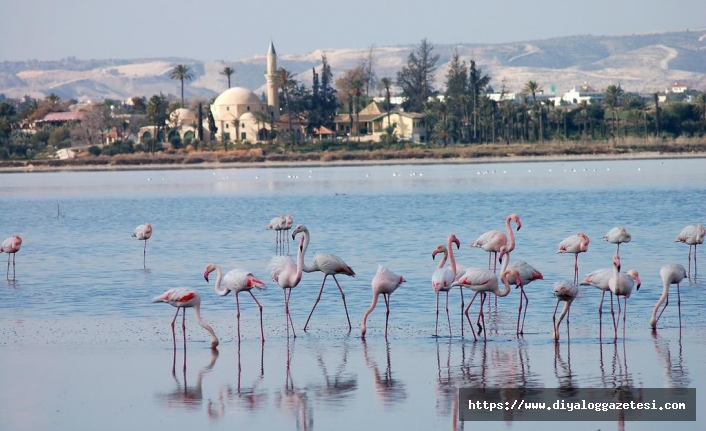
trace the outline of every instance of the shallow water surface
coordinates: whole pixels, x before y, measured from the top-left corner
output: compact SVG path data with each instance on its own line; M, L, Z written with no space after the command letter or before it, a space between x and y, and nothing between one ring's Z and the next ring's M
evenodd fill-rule
M12 174L0 174L1 240L15 232L24 239L16 260L16 281L0 281L3 297L0 307L0 420L2 430L146 429L255 427L259 429L464 429L478 424L458 422L457 387L585 388L703 387L706 320L700 275L681 284L682 328L680 332L674 288L656 334L649 331L649 316L662 291L659 268L670 261L687 265L688 246L673 241L684 226L705 222L706 160L699 159L449 165ZM484 312L488 341L474 342L467 323L461 338L459 290L450 292L451 338L442 304L438 337L434 337L436 299L429 280L438 262L431 259L430 252L452 232L462 240L456 260L465 266L487 266L487 253L468 245L486 230L502 230L505 217L515 211L523 219L512 258L529 261L545 275L526 288L529 300L524 337L514 335L520 295L515 289ZM582 230L592 239L588 251L579 256L580 274L610 266L615 247L600 238L616 225L625 225L634 240L621 246L622 269L638 269L643 285L629 298L626 325L615 344L609 303L604 304L602 344L598 338L599 290L583 286L571 309L570 339L562 322L560 344L552 341L553 282L573 277L573 256L554 253L560 240ZM270 281L265 266L275 250L275 233L265 229L270 219L279 214L293 214L295 224L307 224L312 236L306 261L316 252L337 253L355 270L356 278L340 277L354 329L350 335L339 291L330 279L306 333L302 329L321 286L321 273L306 274L290 298L297 339L286 338L282 289ZM208 262L251 270L269 286L256 294L264 309L265 346L260 343L259 313L248 293L240 296L242 342L238 344L234 297L218 297L202 276ZM184 356L179 322L176 331L178 349L174 355L169 324L176 310L166 304L151 304L150 299L170 287L195 287L202 295L202 315L222 340L217 352L208 348L208 334L195 323L192 310L187 310L187 344ZM370 281L381 263L408 280L391 297L388 340L384 339L385 307L381 300L369 319L367 341L360 340L360 321L371 300ZM660 429L668 423L619 421L612 423L572 422L576 429ZM146 270L142 268L142 244L129 236L135 226L150 221L155 232L147 244ZM487 429L534 429L540 424L520 421L509 412L502 422L483 423ZM704 420L673 424L681 429L701 429ZM566 423L544 422L542 428L563 429ZM290 239L290 255L297 249Z

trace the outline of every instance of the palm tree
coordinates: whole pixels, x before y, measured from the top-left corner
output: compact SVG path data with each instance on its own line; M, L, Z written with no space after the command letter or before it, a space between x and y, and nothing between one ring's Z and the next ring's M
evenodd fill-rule
M184 80L192 80L194 77L193 72L192 74L188 66L180 64L180 65L175 66L170 75L170 79L180 80L181 84L181 106L183 107L185 106L184 101Z
M284 68L279 68L275 73L275 82L280 91L282 92L287 111L289 126L289 133L293 135L293 130L291 110L290 99L290 94L292 90L297 84L293 76L292 72ZM292 138L291 142L292 150L294 145L294 141Z
M360 103L360 99L364 85L362 80L356 79L351 84L350 90L355 102L356 126L356 135L360 141L360 128L359 119Z
M226 67L219 73L222 75L226 76L227 78L228 84L228 88L231 88L231 76L235 73L235 69L234 69L230 67Z
M380 89L385 90L385 98L387 115L388 125L390 125L390 101L391 97L390 93L390 89L392 85L392 80L387 77L383 77L379 82Z
M699 114L701 121L702 132L706 130L706 92L700 92L695 98L694 102L697 110Z
M525 85L523 91L524 94L528 94L532 96L535 107L539 109L539 130L540 140L542 143L544 139L543 126L543 110L542 105L537 103L536 94L544 89L535 81L529 80Z
M612 125L612 133L615 138L616 134L616 130L617 112L622 102L622 98L624 94L624 91L619 84L618 86L612 85L608 86L605 91L603 100L604 104L608 106L611 110L613 114Z

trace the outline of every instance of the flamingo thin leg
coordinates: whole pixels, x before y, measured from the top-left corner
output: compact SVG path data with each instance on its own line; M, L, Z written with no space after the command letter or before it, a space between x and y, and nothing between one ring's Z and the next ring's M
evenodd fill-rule
M461 332L462 338L464 335L464 325L463 318L464 304L463 291L463 287L461 286L459 286L460 290L461 300Z
M680 332L682 327L681 320L680 299L680 288L679 283L677 283L678 301L678 312L679 318Z
M345 297L345 294L342 289L335 275L336 274L332 275L332 276L341 294L341 296L346 314L347 320L349 324L349 333L352 329L352 326L350 320Z
M469 309L471 308L472 304L474 301L479 292L475 292L475 293L467 307L466 306L465 312L466 318L470 328L471 326L473 337L474 335L474 341L477 341L476 335L469 317Z
M389 306L389 294L383 294L383 297L385 301L386 307L386 321L385 334L385 338L387 338L388 324L390 311Z
M325 274L324 277L321 287L320 291L314 304L312 308L312 309L303 329L304 329L305 333L310 319L313 314L314 311L320 300L325 284L326 279L328 275L329 274Z
M240 292L239 291L235 293L236 308L237 312L236 314L237 320L237 327L238 339L239 343L241 341L240 324L240 317L239 302L239 298L238 296Z
M253 299L257 305L259 309L260 313L261 333L262 341L264 344L265 336L264 338L263 319L262 314L263 308L259 302L253 294L252 291L249 291Z
M437 290L436 295L436 315L435 336L438 336L438 323L439 305L439 293Z
M449 296L449 292L447 289L446 294L446 308L447 320L449 328L449 336L452 337L452 332L451 328L449 311L448 300Z
M558 329L556 325L556 314L560 300L557 300L553 317L554 336L555 342L558 342L559 337L559 333Z

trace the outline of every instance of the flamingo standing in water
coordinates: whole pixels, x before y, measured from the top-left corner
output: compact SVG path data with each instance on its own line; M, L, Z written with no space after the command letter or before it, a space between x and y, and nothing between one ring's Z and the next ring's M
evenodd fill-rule
M0 253L7 253L8 257L6 277L8 281L9 279L10 255L12 255L13 277L12 281L15 280L15 261L16 253L20 250L22 242L22 238L16 234L4 240L0 246Z
M493 272L496 272L497 268L497 256L501 249L503 247L508 245L508 237L509 237L514 249L514 234L510 225L511 220L515 222L517 231L519 231L521 227L521 221L519 215L515 214L507 215L505 226L508 234L495 230L489 231L483 234L470 244L471 247L477 247L481 248L489 253L489 261L488 268L490 271L490 266L491 254L494 254Z
M679 317L680 330L681 328L680 293L679 290L680 284L687 276L687 272L683 265L679 264L666 264L660 269L660 274L663 284L663 292L661 296L658 300L655 306L650 320L650 324L653 329L656 329L657 323L669 302L669 289L672 283L677 285ZM665 302L664 306L657 317L657 312L662 302Z
M589 273L581 284L582 285L590 285L602 290L602 295L598 310L599 314L599 339L602 339L602 307L604 300L605 293L609 292L612 297L612 292L610 291L608 282L614 274L612 268L603 268ZM612 306L612 299L611 302L611 313L613 313Z
M509 264L511 249L503 248L500 253L499 260L502 265L504 256L507 254L508 268L516 270L507 274L507 280L509 284L520 288L521 291L516 330L516 334L520 335L524 333L524 324L529 300L523 288L532 281L544 279L542 273L525 261L519 260ZM520 313L523 314L521 326L520 325ZM520 275L519 279L515 277L515 271ZM523 296L525 302L524 309L524 313L522 313L523 309ZM514 248L514 241L511 247Z
M619 226L611 229L603 236L603 240L607 241L614 244L617 244L617 250L616 254L619 254L620 244L623 243L627 243L631 241L631 236L623 226Z
M135 237L139 240L144 241L143 254L143 268L146 268L146 244L147 240L151 238L152 232L152 227L150 223L145 223L145 224L137 226L134 230L131 236Z
M706 236L706 229L700 224L693 226L688 226L683 229L680 234L676 237L675 242L681 242L689 245L688 266L688 275L690 278L691 256L691 247L694 246L694 266L695 268L694 277L697 277L697 271L696 246L703 243Z
M364 314L361 329L361 338L364 339L367 331L366 322L369 315L375 308L380 294L382 294L386 305L386 317L385 338L387 338L387 333L390 310L389 307L389 297L402 283L406 281L403 277L396 274L379 264L376 274L371 283L373 294L373 299L371 304Z
M437 254L442 253L443 257L438 266L432 275L432 286L436 294L436 326L435 335L438 335L438 317L439 311L438 304L440 291L446 292L446 310L450 336L452 336L448 305L448 293L456 277L456 264L453 252L453 244L455 244L458 250L460 247L460 240L452 233L448 238L448 246L440 245L431 253L434 260ZM444 267L448 256L451 265L447 268Z
M620 274L621 262L620 257L616 254L613 258L613 275L609 281L609 288L613 295L617 297L618 305L618 318L616 319L613 311L612 296L611 297L611 311L613 315L614 329L615 330L614 341L617 341L617 334L619 323L621 310L619 297L624 296L623 324L623 330L625 334L627 306L627 298L630 297L634 286L638 291L642 283L636 270L631 270L624 274Z
M590 240L588 236L580 232L575 235L568 237L561 241L558 247L557 253L571 253L575 254L574 279L573 283L578 284L579 273L578 266L578 254L587 251Z
M557 299L557 303L555 307L555 311L553 317L553 331L554 329L553 337L556 343L559 339L559 326L565 315L567 319L567 337L570 337L569 326L569 321L570 307L573 301L578 294L578 287L574 284L566 280L561 280L554 283L554 294ZM558 322L556 320L556 314L560 301L565 301L565 304L560 314Z
M303 271L308 273L313 272L320 271L325 274L319 294L307 320L304 327L305 332L309 321L321 297L327 277L331 275L339 289L349 325L349 332L353 329L350 320L348 312L344 293L336 277L336 274L344 274L348 276L355 277L355 271L349 266L339 257L335 255L327 253L318 253L314 255L312 265L308 266L304 264ZM302 233L304 240L304 250L302 254L305 254L309 244L310 238L310 234L308 228L303 225L298 225L292 233L293 241L298 233Z
M451 285L456 286L456 285L469 288L475 292L474 296L465 310L465 314L474 336L474 341L478 341L472 326L469 315L469 310L477 295L481 293L481 301L479 314L477 324L479 329L478 334L482 331L485 325L484 319L483 306L487 293L491 292L500 297L507 296L510 292L510 286L507 277L509 273L513 273L516 278L521 280L519 272L515 269L507 269L508 262L507 260L502 264L501 279L505 287L502 291L499 289L498 278L496 274L489 270L473 268L467 269L468 270ZM487 341L486 335L487 331L484 331L484 341ZM484 321L481 327L480 320Z
M296 337L296 335L289 308L289 301L292 289L298 285L302 277L304 253L304 236L301 236L300 241L296 265L289 256L274 256L270 261L267 268L271 275L273 281L277 282L284 292L285 304L285 316L287 324L287 333L289 336L289 325L291 322L293 336Z
M220 296L227 296L231 291L235 292L235 296L237 315L238 341L240 342L240 318L239 301L238 296L240 292L246 291L250 294L260 310L261 332L261 339L264 344L265 339L264 336L262 313L263 308L252 292L253 287L263 290L266 288L265 283L255 277L251 272L240 269L234 269L227 272L224 277L220 266L211 263L207 265L204 273L204 277L207 282L209 281L208 277L211 272L217 271L217 277L215 285L215 292ZM224 288L221 290L221 282L224 281Z
M196 290L189 288L174 288L168 290L162 294L153 298L152 303L163 302L170 304L178 309L171 324L173 339L174 350L176 351L175 322L181 308L183 317L182 324L182 328L184 339L184 350L186 347L185 316L185 309L190 307L194 309L196 319L198 324L208 331L212 338L211 344L211 348L214 349L218 346L219 341L212 327L203 321L201 317L200 310L201 298L199 294Z

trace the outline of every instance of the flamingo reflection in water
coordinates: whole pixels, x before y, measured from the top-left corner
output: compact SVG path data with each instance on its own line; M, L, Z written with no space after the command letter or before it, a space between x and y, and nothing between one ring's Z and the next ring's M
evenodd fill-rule
M208 414L211 419L219 419L225 414L226 410L230 410L232 406L237 410L243 410L253 412L261 410L263 405L266 404L268 397L267 391L260 386L264 378L264 344L260 343L260 372L254 381L250 386L244 387L241 384L242 371L241 356L241 343L238 343L237 353L238 359L238 367L237 384L235 389L229 384L222 387L218 392L217 407L212 399L209 399L208 406Z
M286 374L285 385L275 396L276 404L278 408L295 417L296 425L297 430L309 430L313 429L314 422L313 413L313 408L309 401L307 392L300 388L295 387L293 379L291 375L291 363L294 352L294 340L290 342L288 337L287 343Z
M399 380L393 378L390 353L390 345L389 341L385 340L386 354L387 361L385 370L383 375L381 375L378 364L375 360L370 357L366 340L362 339L364 359L367 367L373 371L374 383L378 398L384 407L390 407L397 403L403 402L407 397L407 392L406 385Z
M346 367L348 363L349 342L346 340L341 348L342 352L342 358L335 370L335 374L330 375L322 353L324 349L318 349L317 362L323 374L324 384L309 386L316 397L323 404L327 404L333 406L345 406L348 401L358 388L358 380L357 375L346 372Z
M176 385L176 389L168 393L161 394L157 394L156 397L166 408L182 408L190 410L200 410L203 400L202 380L207 373L211 372L215 365L219 355L219 351L215 348L211 350L211 356L210 363L204 367L198 372L195 385L190 387L187 382L186 363L183 368L183 384L180 382L174 367L172 369L172 375ZM174 361L176 361L176 351L174 351Z
M678 342L678 353L676 358L673 357L670 345L671 340L659 336L654 330L652 336L654 340L654 345L658 358L664 362L664 371L666 380L665 387L670 388L688 388L693 386L687 369L684 365L682 338L680 331Z

